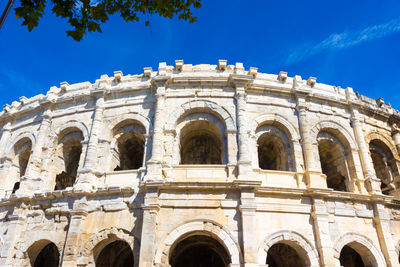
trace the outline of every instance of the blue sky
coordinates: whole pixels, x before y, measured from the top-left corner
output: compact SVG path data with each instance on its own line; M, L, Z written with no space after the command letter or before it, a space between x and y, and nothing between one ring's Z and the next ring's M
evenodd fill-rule
M289 76L300 75L305 79L311 76L317 77L319 82L350 88L372 98L382 97L394 107L400 110L400 4L399 0L327 1L241 1L237 0L223 1L203 1L201 9L194 11L199 20L192 24L174 19L166 19L155 16L150 17L150 27L145 27L144 22L126 23L117 15L101 27L104 33L89 33L80 43L66 36L65 30L70 29L65 20L56 17L49 12L41 20L38 28L29 33L25 26L21 26L22 20L17 20L12 10L0 32L0 105L12 102L22 96L30 97L40 93L45 94L50 87L64 81L71 83L87 81L93 82L103 74L113 75L113 71L122 70L124 74L141 74L144 66L157 69L158 62L166 61L171 66L176 59L183 59L185 63L196 64L204 63L217 64L217 59L227 59L229 64L242 61L246 68L253 66L266 73L278 73L282 70L287 71ZM2 11L6 1L1 0L0 7Z

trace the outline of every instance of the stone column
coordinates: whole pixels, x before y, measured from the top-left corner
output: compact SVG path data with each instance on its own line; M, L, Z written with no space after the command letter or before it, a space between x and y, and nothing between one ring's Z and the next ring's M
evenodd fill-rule
M44 112L42 116L42 120L39 129L37 139L30 158L25 175L26 179L23 181L21 181L21 188L24 192L29 193L27 192L43 191L43 188L46 187L45 182L41 176L42 166L42 160L43 156L42 154L45 143L49 136L50 127L52 118L52 112L51 107Z
M12 188L6 188L6 185L8 169L10 165L10 160L11 160L9 156L5 154L6 152L7 147L11 140L10 141L11 133L11 123L9 120L3 127L3 132L0 141L0 197L4 197L7 189L8 190Z
M61 262L60 267L77 267L77 256L81 248L78 245L82 230L82 226L84 225L86 218L88 214L87 209L87 202L86 197L82 197L76 200L73 205L73 210L70 211L69 225L67 231L67 235L66 237L64 250L62 255L59 256L61 257L60 262Z
M317 247L320 257L321 267L335 267L333 244L330 238L329 229L329 215L325 201L319 197L314 197L312 207L312 211L311 215L313 220L314 228L314 232L316 236L316 243Z
M151 157L147 164L148 166L148 171L145 180L162 180L162 171L163 149L163 121L165 101L165 84L166 80L162 80L156 83L157 87L155 96L156 98L154 117L153 139L152 142L152 150Z
M377 194L381 194L380 185L380 180L376 176L373 164L370 155L367 144L366 144L364 135L362 130L362 126L360 120L358 119L359 115L358 111L352 108L352 118L351 116L353 131L354 131L355 139L359 148L359 156L361 161L361 165L363 170L363 173L367 188L370 193Z
M298 114L298 118L300 134L302 139L302 145L303 155L305 167L306 183L308 188L327 188L326 180L322 174L321 176L321 170L317 170L315 167L315 163L316 159L313 152L313 142L316 142L316 140L312 140L310 134L310 127L308 124L307 112L308 108L305 98L298 98L296 107Z
M104 99L103 92L99 92L101 93L96 96L96 101L91 129L86 152L86 155L81 154L85 157L83 168L78 171L78 180L74 187L79 190L91 190L99 185L99 182L97 178L100 174L98 170L98 157L97 152L98 146L99 136L102 131L103 123Z
M249 148L248 146L249 142L247 122L248 121L246 111L247 111L246 104L247 106L246 99L245 88L246 84L250 81L251 77L247 77L247 75L231 75L231 78L236 89L236 96L235 94L236 102L236 115L238 143L238 163L237 161L238 169L238 179L248 179L252 168L249 153ZM238 63L236 67L236 71L237 73Z
M158 202L158 189L152 188L147 190L145 199L144 203L142 207L143 211L143 219L140 246L139 267L153 267L153 263L155 254L155 240L156 234L157 218L158 212L160 208Z
M26 238L21 238L21 234L26 228L26 223L27 219L25 214L15 214L21 211L14 211L14 214L7 216L9 221L7 228L7 234L4 238L4 242L1 246L1 251L0 266L18 266L18 260L23 263L21 256L23 257L22 253L16 253L16 244ZM16 255L16 258L13 257Z
M241 203L240 207L242 222L242 230L244 261L244 266L257 266L258 240L257 233L256 208L255 195L254 188L247 188L245 187L241 189Z
M400 122L392 122L392 137L396 147L397 151L397 152L400 156Z
M385 258L386 263L388 267L399 266L398 260L398 256L396 252L395 244L392 238L391 216L384 206L383 201L379 196L375 196L376 203L373 203L374 207L374 222L377 233L379 240L381 250Z
M226 131L225 134L226 134L227 150L227 157L228 163L227 165L228 177L232 179L235 179L235 171L237 163L237 142L236 135L237 131Z

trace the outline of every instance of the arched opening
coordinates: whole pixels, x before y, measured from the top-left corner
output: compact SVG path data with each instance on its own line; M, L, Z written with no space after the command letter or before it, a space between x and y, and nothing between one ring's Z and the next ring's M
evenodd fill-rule
M348 247L347 245L343 247L340 253L340 259L339 257L340 263L340 265L344 267L365 267L365 266L360 254L355 250L349 246Z
M303 267L308 266L307 262L303 258L294 248L287 244L283 243L277 243L270 247L267 253L267 258L266 262L269 267Z
M257 142L258 148L258 154L259 166L261 169L272 170L289 171L289 162L290 158L287 152L287 144L283 141L281 137L276 134L272 133L263 133L259 138Z
M221 132L216 125L208 121L202 120L190 122L181 130L180 144L181 154L181 164L222 164L223 160L223 138Z
M115 127L113 131L114 137L116 141L113 152L114 157L113 158L114 165L112 166L114 171L123 170L132 170L141 168L143 166L145 143L144 135L145 131L145 128L137 122L133 120L127 120L120 123Z
M65 135L59 142L57 150L57 161L56 165L59 172L56 176L55 190L62 190L68 187L72 187L74 184L76 179L82 151L82 144L83 136L80 131L72 131Z
M179 241L172 249L172 253L170 253L169 262L172 267L199 267L203 266L218 267L224 267L228 266L231 262L230 257L226 250L218 241L213 238L209 236L203 235L193 235Z
M95 267L132 267L134 264L134 259L132 250L130 246L125 241L117 240L109 244L104 247L99 254L95 262Z
M114 170L127 170L138 169L143 166L144 145L144 141L143 137L133 132L122 135L118 140L119 163Z
M54 243L44 240L43 240L36 242L34 245L29 248L28 253L32 267L55 267L59 266L60 253L57 247Z
M327 187L337 191L348 191L347 188L346 183L349 179L349 172L346 154L343 146L341 142L335 137L331 134L327 132L321 132L318 136L318 149L320 160L321 165L322 173L326 175L327 179Z
M14 145L14 155L15 155L12 161L12 166L10 171L10 175L15 178L13 186L12 193L15 193L20 187L20 183L21 179L25 174L29 160L32 148L32 143L30 139L28 138L23 138Z
M397 181L399 174L397 170L396 161L392 153L385 143L378 139L374 139L369 143L370 153L376 174L376 175L381 181L381 187L382 193L386 195L390 195L395 188L395 184L394 181Z

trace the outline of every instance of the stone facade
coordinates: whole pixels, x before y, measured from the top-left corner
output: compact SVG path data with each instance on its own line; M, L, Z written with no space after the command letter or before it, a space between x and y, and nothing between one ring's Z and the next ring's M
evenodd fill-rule
M219 60L217 65L191 65L177 59L174 67L161 62L157 71L146 67L141 75L124 75L116 71L112 78L104 75L93 84L88 82L70 85L65 82L41 95L6 105L0 115L0 196L0 266L200 266L200 262L205 266L318 266L335 267L372 266L376 267L399 266L400 236L400 113L381 99L374 100L353 92L352 88L343 88L317 83L315 78L288 77L284 71L276 75L258 73L256 68L244 69L243 64L227 65L226 60Z

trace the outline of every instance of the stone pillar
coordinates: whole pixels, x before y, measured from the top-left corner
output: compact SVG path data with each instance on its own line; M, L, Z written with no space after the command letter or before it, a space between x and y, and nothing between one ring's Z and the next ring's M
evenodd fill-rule
M23 260L19 257L24 256L19 253L15 253L16 247L17 242L21 242L22 240L26 240L27 237L21 238L21 233L25 230L26 226L26 216L21 214L13 214L7 217L9 221L7 228L7 234L4 238L4 242L1 246L0 257L0 266L18 266L18 260ZM14 211L14 213L21 212L21 210L17 211ZM15 254L17 259L13 258Z
M397 121L391 122L392 132L392 137L397 150L397 152L400 156L400 122L396 120Z
M25 193L30 193L38 191L43 191L43 188L46 187L44 180L41 176L43 155L42 154L44 146L46 141L49 137L50 128L52 116L52 112L50 108L46 110L42 116L42 120L39 129L37 139L30 158L25 175L25 179L21 180L21 186L20 191L23 191Z
M333 244L330 238L329 229L329 215L325 201L319 197L314 197L312 207L312 211L311 215L313 220L314 228L314 232L316 236L316 243L317 247L320 257L321 267L335 267Z
M11 140L10 141L11 133L11 123L9 120L3 127L3 132L0 141L0 197L4 197L6 193L6 190L12 189L10 188L6 188L6 185L8 169L10 165L10 160L11 160L9 156L4 153L8 152L6 151L7 147Z
M248 129L247 124L248 120L246 112L247 111L246 104L247 106L246 100L245 87L250 81L252 77L247 75L243 75L243 67L241 63L236 63L235 72L236 74L231 75L231 79L236 89L236 114L238 149L238 179L248 179L249 174L252 168L249 154L249 150L248 143L249 145Z
M383 201L380 196L376 196L374 204L373 202L374 208L374 222L377 233L379 240L381 250L385 258L386 263L388 267L399 266L398 259L398 255L396 252L395 244L393 241L392 237L391 216L385 208Z
M367 144L366 144L363 132L361 123L358 118L359 116L358 110L352 109L352 125L356 141L359 148L359 155L366 185L369 192L375 194L381 194L380 184L380 180L376 176L373 164L370 155Z
M96 96L96 101L91 129L86 152L86 155L84 155L82 150L82 156L85 156L84 164L82 169L78 170L78 175L77 182L74 187L75 189L89 191L93 189L99 185L99 182L97 178L100 174L97 169L98 165L98 157L97 153L99 137L100 134L103 130L103 122L104 100L103 92L100 92L100 94Z
M397 149L398 154L400 154L400 131L396 131L393 135L393 139L396 147Z
M257 266L258 241L257 232L256 208L255 195L254 188L247 188L245 187L241 189L241 203L240 207L242 222L242 234L243 242L244 266Z
M153 267L153 263L155 254L155 241L157 222L157 218L158 212L160 208L158 202L158 189L154 188L150 188L152 189L147 189L146 196L142 207L143 211L143 218L141 238L140 244L140 248L139 267Z
M308 108L305 98L297 98L297 107L299 127L300 132L302 140L302 146L305 169L306 182L308 188L327 188L326 178L321 174L321 170L316 170L315 165L316 157L314 156L313 149L313 142L316 142L316 140L312 140L310 134L310 127L308 124L307 112Z
M165 102L165 84L166 80L162 80L156 83L157 87L155 96L156 98L154 117L153 139L152 142L152 150L151 157L147 164L148 168L147 174L145 178L147 180L162 180L162 171L163 149L163 121Z
M87 209L87 202L86 197L82 197L79 199L75 200L72 211L70 211L69 225L67 230L67 234L63 254L59 256L62 257L60 261L61 262L60 267L75 267L78 265L77 260L77 256L81 248L78 246L81 235L82 227L88 214Z
M10 141L11 133L11 123L9 120L8 123L7 121L3 127L3 130L2 135L0 141L0 156L2 157L6 156L3 154L5 154L7 146L7 144L9 144L11 140Z

